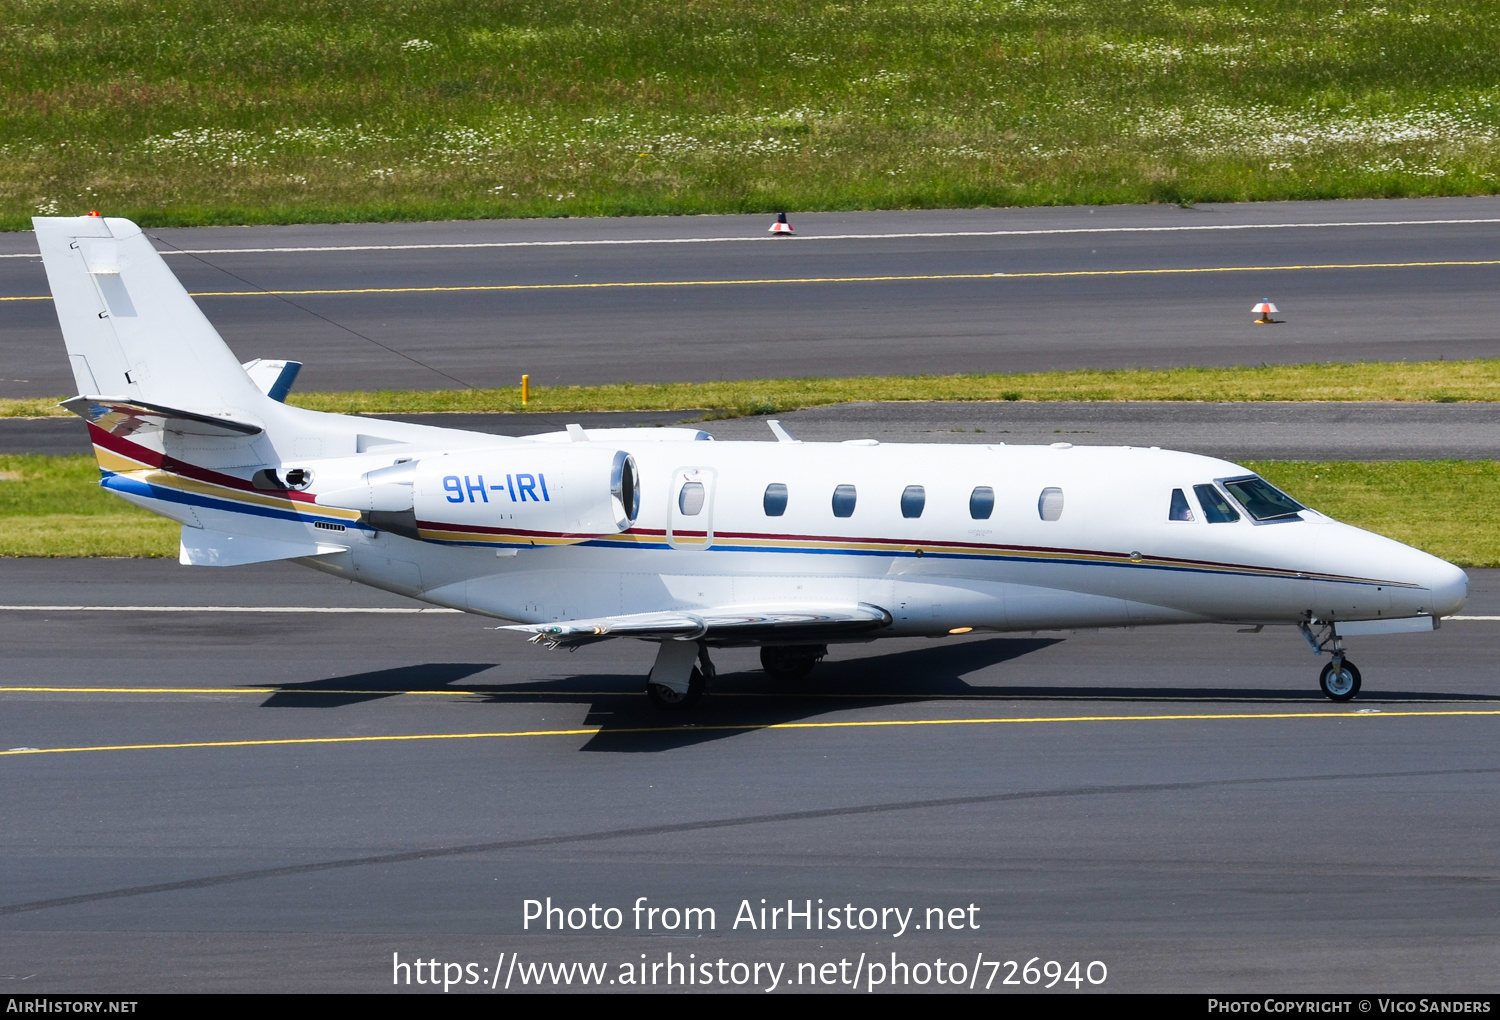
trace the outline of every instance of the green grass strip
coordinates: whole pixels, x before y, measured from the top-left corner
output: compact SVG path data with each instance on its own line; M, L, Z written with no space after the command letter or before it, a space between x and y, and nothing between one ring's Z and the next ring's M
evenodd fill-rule
M344 413L648 411L701 408L709 418L781 412L848 401L1109 401L1132 400L1197 401L1500 401L1500 358L1462 361L1373 362L1242 367L1059 371L1038 373L749 380L690 383L626 383L591 386L531 387L529 404L522 406L519 386L494 389L310 393L292 394L290 403L315 410ZM63 415L56 398L0 400L0 417Z
M223 223L610 215L1326 198L1494 193L1500 174L1500 16L1495 0L1335 4L1319 0L1069 0L1065 2L842 0L552 0L404 0L400 3L92 0L0 0L0 229L27 229L31 214L106 210L154 226Z
M54 456L36 455L0 455L0 556L55 557L171 557L177 556L179 524L139 509L99 487L99 471L93 455Z
M1308 462L1247 461L1241 463L1308 505L1339 520L1384 535L1466 567L1500 567L1500 461L1484 461Z
M1311 506L1356 526L1382 533L1464 566L1500 567L1500 461L1372 462L1251 462L1249 467ZM99 488L97 467L92 456L0 456L0 556L69 557L85 556L168 557L178 554L178 525L134 507Z

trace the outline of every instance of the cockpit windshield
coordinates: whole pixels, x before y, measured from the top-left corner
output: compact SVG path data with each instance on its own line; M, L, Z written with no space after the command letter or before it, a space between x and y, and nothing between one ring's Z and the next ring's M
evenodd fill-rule
M1249 477L1225 480L1221 483L1255 520L1262 521L1295 518L1305 507L1258 476Z

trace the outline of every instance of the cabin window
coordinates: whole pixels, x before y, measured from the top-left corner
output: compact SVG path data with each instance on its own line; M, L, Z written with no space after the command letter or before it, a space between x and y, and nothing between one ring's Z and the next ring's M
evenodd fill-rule
M857 495L855 486L850 484L840 484L835 488L832 498L832 510L835 517L844 518L851 517L855 508Z
M1217 488L1210 484L1194 485L1194 490L1202 507L1206 520L1210 523L1225 523L1239 520L1239 514Z
M1296 518L1299 511L1307 508L1256 475L1250 477L1227 480L1222 483L1229 492L1256 521L1264 521Z
M903 517L908 519L921 518L925 505L925 488L920 485L909 485L903 491L900 501L900 506Z
M1188 501L1182 489L1178 488L1172 491L1169 513L1169 521L1194 521L1195 519Z
M765 515L771 517L778 517L784 515L788 500L788 487L783 483L770 483L766 488L763 499L763 506Z
M706 495L703 483L691 481L684 484L679 493L678 504L681 514L685 516L695 516L702 512Z
M990 518L994 509L995 495L992 487L984 486L978 486L972 490L969 501L969 511L972 519L981 520L986 520Z
M1038 503L1038 507L1040 518L1045 521L1056 521L1060 519L1063 511L1064 500L1063 491L1057 487L1048 487L1041 491Z

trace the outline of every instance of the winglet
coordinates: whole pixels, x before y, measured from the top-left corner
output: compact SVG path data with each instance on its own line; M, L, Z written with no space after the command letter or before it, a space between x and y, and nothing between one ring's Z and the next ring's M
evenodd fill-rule
M287 396L303 365L298 361L255 359L241 365L257 387L273 400L284 403Z

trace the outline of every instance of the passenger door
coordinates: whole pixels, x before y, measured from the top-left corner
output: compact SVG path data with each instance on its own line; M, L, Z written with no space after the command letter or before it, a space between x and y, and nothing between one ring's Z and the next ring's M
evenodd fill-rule
M713 542L712 518L715 489L715 473L712 468L684 467L673 471L666 538L672 548L703 549L709 548Z

